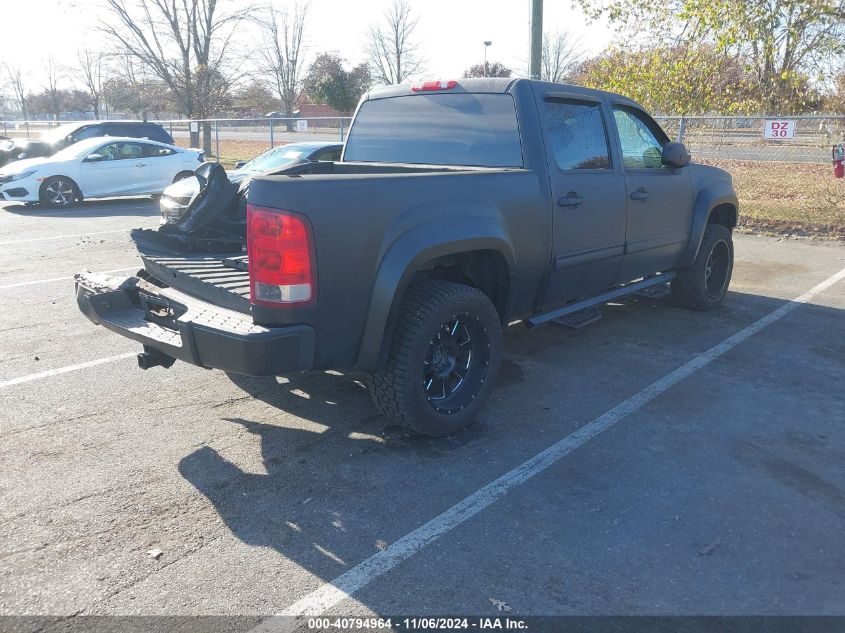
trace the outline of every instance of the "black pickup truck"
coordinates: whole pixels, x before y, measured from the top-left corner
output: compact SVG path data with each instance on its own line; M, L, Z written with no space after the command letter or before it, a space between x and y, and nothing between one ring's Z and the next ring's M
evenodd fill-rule
M119 278L87 272L76 276L77 302L90 320L142 343L140 367L170 366L176 358L203 367L250 375L284 375L302 371L331 369L367 373L373 400L385 417L423 434L442 435L462 428L476 417L495 385L502 350L502 328L517 321L532 326L577 313L626 294L670 282L673 299L682 306L704 310L716 307L726 294L733 265L732 230L737 220L737 199L727 172L692 163L682 144L674 143L638 104L622 96L571 86L521 79L468 79L372 89L360 102L340 162L313 162L254 178L247 190L238 190L209 168L201 192L182 217L156 231L133 232L144 266L135 276Z

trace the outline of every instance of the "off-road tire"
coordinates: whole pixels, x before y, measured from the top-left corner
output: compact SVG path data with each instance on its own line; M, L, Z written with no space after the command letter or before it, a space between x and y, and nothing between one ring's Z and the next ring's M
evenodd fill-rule
M674 302L681 307L703 311L711 310L718 307L727 292L733 268L734 252L731 229L719 224L708 224L695 260L690 268L679 271L676 277L671 283L671 291ZM711 257L716 259L715 265ZM714 273L718 278L713 278Z
M405 294L398 316L385 367L370 377L369 387L374 403L384 417L422 435L445 436L463 429L475 419L493 390L501 359L502 345L501 323L496 309L485 294L470 286L442 281L426 281L411 286ZM434 399L429 390L433 388L428 377L433 373L432 354L438 354L439 360L448 365L447 354L439 355L444 343L437 344L443 335L447 338L453 323L468 337L462 345L469 345L471 350L465 367L458 368L466 371L466 380L461 378L456 391L444 399ZM441 379L444 395L447 389L447 381ZM456 354L452 366L459 364Z
M53 176L46 179L42 184L39 190L39 203L43 206L54 208L67 208L73 206L77 201L81 200L81 194L78 186L71 178L63 176ZM61 192L67 192L62 195L51 195L51 189L56 188L57 186ZM60 199L65 200L65 202L59 202Z

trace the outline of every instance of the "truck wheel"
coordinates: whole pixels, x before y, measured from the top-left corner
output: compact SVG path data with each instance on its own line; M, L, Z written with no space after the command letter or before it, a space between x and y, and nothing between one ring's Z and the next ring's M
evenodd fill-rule
M485 294L469 286L441 281L426 281L410 287L403 300L385 368L370 378L370 391L377 408L387 418L423 435L444 436L460 430L473 421L492 392L501 359L502 341L500 320L496 309Z
M676 304L683 307L698 310L711 310L719 305L727 292L732 273L734 254L731 231L727 227L717 224L707 224L699 251L693 264L689 269L679 271L677 276L671 283L672 296Z

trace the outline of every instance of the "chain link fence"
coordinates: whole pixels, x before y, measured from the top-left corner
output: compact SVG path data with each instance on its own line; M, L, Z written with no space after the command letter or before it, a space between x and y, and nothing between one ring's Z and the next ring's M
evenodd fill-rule
M830 163L831 146L842 141L845 133L845 116L812 116L781 117L795 122L793 138L780 140L764 139L765 122L776 117L764 116L661 116L655 117L670 137L686 144L695 159L795 162L800 163ZM305 141L343 141L351 121L348 117L313 117L307 118L209 119L200 121L183 119L154 121L166 128L178 145L189 146L192 129L199 132L199 146L206 123L209 131L212 155L226 162L248 159L277 145ZM67 121L3 121L1 134L14 138L38 138Z
M343 142L351 120L347 117L271 118L262 117L250 119L164 120L151 120L161 125L170 133L176 144L185 147L192 145L203 147L203 136L207 130L211 155L228 164L241 160L248 160L275 146L296 142L310 141ZM35 121L3 121L1 135L16 139L41 138L57 127L74 122L70 121ZM191 143L191 132L198 134L198 140ZM98 124L97 120L86 120L77 123ZM120 124L118 120L109 120L109 124Z
M226 163L249 159L278 145L308 141L343 142L351 119L346 117L314 117L310 118L266 118L244 119L175 120L155 121L163 126L180 146L189 146L192 132L199 134L198 146L202 148L204 129L208 130L211 151L214 156Z
M832 145L842 142L845 131L845 116L788 116L784 117L700 116L682 117L670 116L655 118L670 137L684 143L688 148L694 159L717 160L771 161L801 163L830 163ZM776 140L763 138L766 122L774 119L794 121L794 138Z

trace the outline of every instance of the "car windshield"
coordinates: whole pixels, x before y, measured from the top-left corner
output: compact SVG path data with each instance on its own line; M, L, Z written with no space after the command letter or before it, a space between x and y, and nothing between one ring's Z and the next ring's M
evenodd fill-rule
M71 123L69 124L65 124L49 130L42 134L41 139L42 140L49 143L54 143L64 139L81 126L76 123Z
M287 145L272 149L260 155L243 165L238 171L247 172L254 172L277 168L281 167L300 159L312 148L305 148L301 146Z
M59 160L69 160L83 157L96 147L102 143L102 139L96 138L81 141L71 145L53 155L53 158Z

